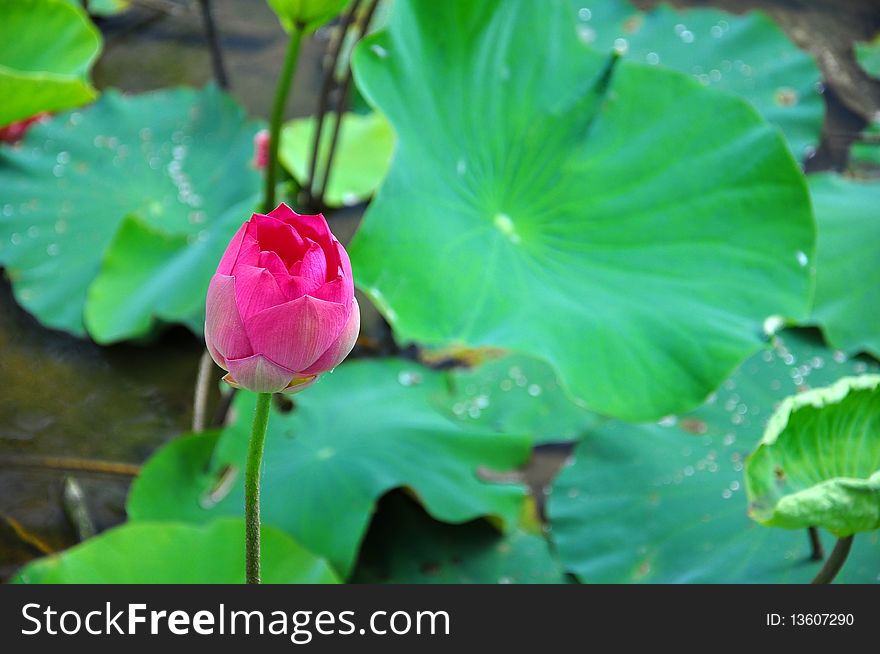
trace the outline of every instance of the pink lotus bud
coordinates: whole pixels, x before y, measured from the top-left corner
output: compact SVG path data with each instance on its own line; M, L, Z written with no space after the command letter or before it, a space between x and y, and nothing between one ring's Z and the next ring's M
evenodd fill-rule
M45 111L29 118L15 122L0 128L0 142L14 143L20 140L25 134L30 126L35 123L43 120L50 116Z
M215 362L229 373L223 379L232 385L258 392L298 392L313 383L319 375L337 366L353 348L360 326L359 308L355 298L350 260L345 250L330 231L323 215L299 215L286 205L282 204L267 215L255 214L241 227L226 249L207 292L205 336L208 348Z
M268 130L264 129L257 132L254 136L254 153L253 166L258 170L263 170L268 166L269 160L269 154L270 134Z

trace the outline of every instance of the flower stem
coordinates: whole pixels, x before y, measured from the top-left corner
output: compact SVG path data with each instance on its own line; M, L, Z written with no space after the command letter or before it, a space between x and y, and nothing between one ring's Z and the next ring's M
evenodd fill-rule
M832 582L842 567L847 558L852 546L853 536L839 538L829 557L826 561L822 568L813 580L811 584L828 584Z
M211 6L211 0L199 0L207 40L209 45L215 80L220 88L227 90L230 88L229 81L224 62L222 46L216 27Z
M192 433L199 433L205 429L206 408L208 396L210 389L211 375L214 365L213 361L206 347L203 353L199 365L194 394L192 429Z
M248 451L245 474L245 518L246 584L260 584L260 475L272 393L259 393L257 399L252 430Z
M811 546L811 550L810 561L822 561L825 557L824 548L820 539L818 529L814 526L807 528Z
M287 99L296 70L304 28L304 26L297 24L293 28L284 62L277 84L270 123L269 160L266 168L264 196L262 209L265 214L275 208L275 191L278 166L278 154L280 133Z

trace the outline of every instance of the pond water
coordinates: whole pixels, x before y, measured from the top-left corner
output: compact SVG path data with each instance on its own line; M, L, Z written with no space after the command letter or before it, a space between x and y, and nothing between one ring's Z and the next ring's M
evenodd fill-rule
M163 443L187 429L191 421L192 390L203 343L184 329L173 328L151 343L104 347L44 328L17 306L5 278L0 284L0 377L4 381L0 401L0 580L44 549L58 550L76 542L76 534L61 506L65 477L74 476L85 491L86 503L99 530L124 520L124 502L132 469ZM212 79L211 64L197 4L155 0L137 5L125 14L100 22L105 36L105 51L93 74L98 85L136 92L183 84L200 85ZM264 2L249 0L215 0L214 5L234 94L252 115L266 116L287 40ZM329 35L322 33L305 42L288 116L306 115L313 111L320 79L321 57ZM855 133L863 121L831 92L825 142L813 167L839 166L844 149L834 135ZM346 243L358 224L360 209L352 208L329 216L334 229ZM853 19L851 28L839 20L834 30L851 30L850 37L863 28L857 20L869 2L851 2L834 10ZM559 453L546 457L552 471L538 459L539 486L551 477L562 458ZM363 297L365 332L374 334L380 329L378 317ZM91 461L127 463L114 474L88 470ZM820 18L809 18L802 24L783 13L782 17L809 36L811 29L819 30ZM184 7L171 14L146 7ZM780 4L765 1L746 3L751 6ZM27 542L29 535L40 539L42 546ZM214 384L211 407L220 397ZM718 2L727 9L744 3Z

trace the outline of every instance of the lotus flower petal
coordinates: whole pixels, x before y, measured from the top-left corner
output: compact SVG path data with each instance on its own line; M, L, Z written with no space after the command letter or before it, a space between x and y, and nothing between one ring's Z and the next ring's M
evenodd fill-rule
M354 347L360 330L360 313L357 300L353 298L351 313L341 334L331 346L310 366L300 373L304 375L313 374L317 375L332 369L342 362Z
M294 371L300 371L311 365L327 350L344 328L348 313L343 305L324 301L307 295L287 303L271 307L245 320L245 327L255 351Z
M217 364L226 369L226 360L250 356L253 352L237 307L235 295L235 278L226 275L215 274L210 283L207 295L205 337L212 356Z
M315 292L320 288L320 284L308 278L297 276L289 276L282 284L282 291L288 300L293 300L306 295L310 295L315 296ZM318 299L329 299L322 296Z
M287 299L272 274L266 269L243 265L239 265L235 267L236 291L236 298L240 316L246 322L249 317L267 308L285 303Z
M353 293L349 291L347 284L343 278L339 278L321 285L320 287L309 292L312 297L326 301L345 305L346 303L350 304L353 299Z
M285 394L295 394L313 385L318 379L318 375L310 375L312 376L296 377L290 382L286 388L280 391Z
M233 237L222 257L217 269L217 274L230 275L234 265L238 258L242 245L245 234L248 230L250 222L246 222L239 229ZM255 239L252 243L256 244Z
M279 392L287 388L296 374L261 355L257 354L246 358L238 359L227 359L228 369L231 377L230 384L246 388L253 391L262 393Z
M327 281L327 257L321 246L310 239L306 239L306 243L309 247L304 254L302 259L292 266L290 272L293 274L307 278L314 281L319 285Z
M268 214L270 216L293 226L298 232L315 241L321 243L328 243L333 237L325 218L320 214L313 215L303 214L298 214L285 203L281 203L277 208Z
M264 268L272 274L280 284L280 280L286 279L289 275L287 268L278 254L273 251L261 251L258 260L258 267Z
M292 226L269 215L254 214L251 221L256 227L257 237L261 250L270 250L275 252L284 260L294 261L298 259L305 248L305 243L303 238ZM255 261L249 263L253 265Z
M336 242L336 249L339 260L340 273L339 273L344 281L347 295L353 298L354 292L354 285L352 269L349 256L346 251L340 243Z

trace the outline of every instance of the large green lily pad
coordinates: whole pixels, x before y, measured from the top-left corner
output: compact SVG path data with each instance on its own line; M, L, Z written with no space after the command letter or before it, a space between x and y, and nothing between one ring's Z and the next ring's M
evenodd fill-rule
M258 128L229 97L211 85L202 91L179 89L129 97L110 91L88 110L69 113L32 126L22 147L0 151L0 263L6 267L18 301L44 324L83 336L86 330L100 343L145 335L155 317L188 323L196 329L203 322L204 297L208 282L229 239L257 203L261 175L251 168L253 134Z
M57 555L53 555L30 563L13 578L13 583L42 584L219 584L244 583L244 521L240 519L223 519L204 526L168 523L129 523L115 528ZM263 526L261 547L262 577L263 583L337 583L338 579L327 563L309 552L278 529Z
M3 19L0 23L0 97L4 97L0 109L0 127L45 112L53 112L84 104L97 97L97 93L88 80L89 69L101 50L101 37L82 9L63 0L3 0Z
M504 584L511 583L565 583L565 578L560 566L550 551L546 540L541 534L519 527L503 535L482 519L461 525L448 525L433 520L410 500L395 493L383 501L364 542L352 581L356 583L460 583Z
M769 421L762 441L746 462L745 478L750 515L761 524L792 529L814 526L825 528L839 537L880 528L880 374L844 378L829 387L815 389L786 399Z
M578 9L578 33L584 41L604 51L616 49L632 60L672 68L693 75L703 84L737 94L746 99L769 121L781 129L796 157L801 158L818 145L824 114L824 103L819 93L820 72L813 58L791 42L780 27L764 14L755 11L739 16L713 9L679 10L663 5L647 12L641 11L625 0L604 0L583 8L582 0L572 0L572 5Z
M445 405L451 415L466 424L480 424L500 432L531 434L536 444L569 441L578 439L601 422L603 418L581 406L562 389L552 368L544 362L534 358L517 355L511 355L485 362L474 368L455 369L449 372L450 396Z
M374 112L366 115L347 113L343 114L338 140L325 195L326 204L333 206L352 205L369 198L382 182L390 164L394 143L394 134L386 119L379 113ZM291 120L283 126L279 154L281 162L301 185L305 185L308 180L313 141L317 120L313 117ZM326 160L332 138L334 118L327 118L323 128L318 160L322 165ZM319 175L324 167L319 166Z
M445 392L443 375L403 361L355 361L339 367L306 393L296 396L296 408L288 414L272 411L264 461L262 496L264 522L282 528L316 553L326 557L343 576L348 574L378 498L392 488L407 487L436 519L457 523L488 515L505 529L515 524L526 495L522 486L494 485L479 480L478 467L507 471L524 463L530 453L528 437L493 433L478 427L457 425L434 408L435 397ZM153 456L133 485L128 504L129 516L136 520L176 520L204 522L222 515L240 515L243 511L243 467L254 405L254 394L240 393L234 406L235 422L220 435L189 436L173 442Z
M669 417L656 424L630 424L618 421L609 422L582 440L575 452L573 464L563 470L553 486L547 508L553 540L565 568L584 582L721 583L782 583L810 581L822 564L811 560L808 532L765 528L748 518L743 467L745 459L762 437L764 425L778 402L800 389L825 385L843 376L880 370L871 360L847 359L843 352L826 349L811 332L785 331L777 338L775 346L750 358L698 412L676 418ZM853 550L838 579L847 582L880 582L880 538L876 532L855 539ZM823 532L826 554L834 540Z
M880 358L880 244L880 221L878 211L880 204L880 182L862 182L829 173L808 176L818 229L816 264L816 290L812 321L821 326L832 344L851 353L866 351Z
M388 117L398 136L398 149L388 177L369 208L350 249L360 285L392 323L400 340L498 346L544 358L554 366L567 390L596 412L632 419L650 418L697 406L740 361L762 345L762 321L771 314L804 318L811 286L809 263L814 245L814 225L802 176L780 136L741 99L704 88L699 82L677 72L624 61L617 66L587 48L575 34L574 16L568 2L495 1L426 3L403 0L394 3L389 28L364 40L354 54L355 71L362 92Z

